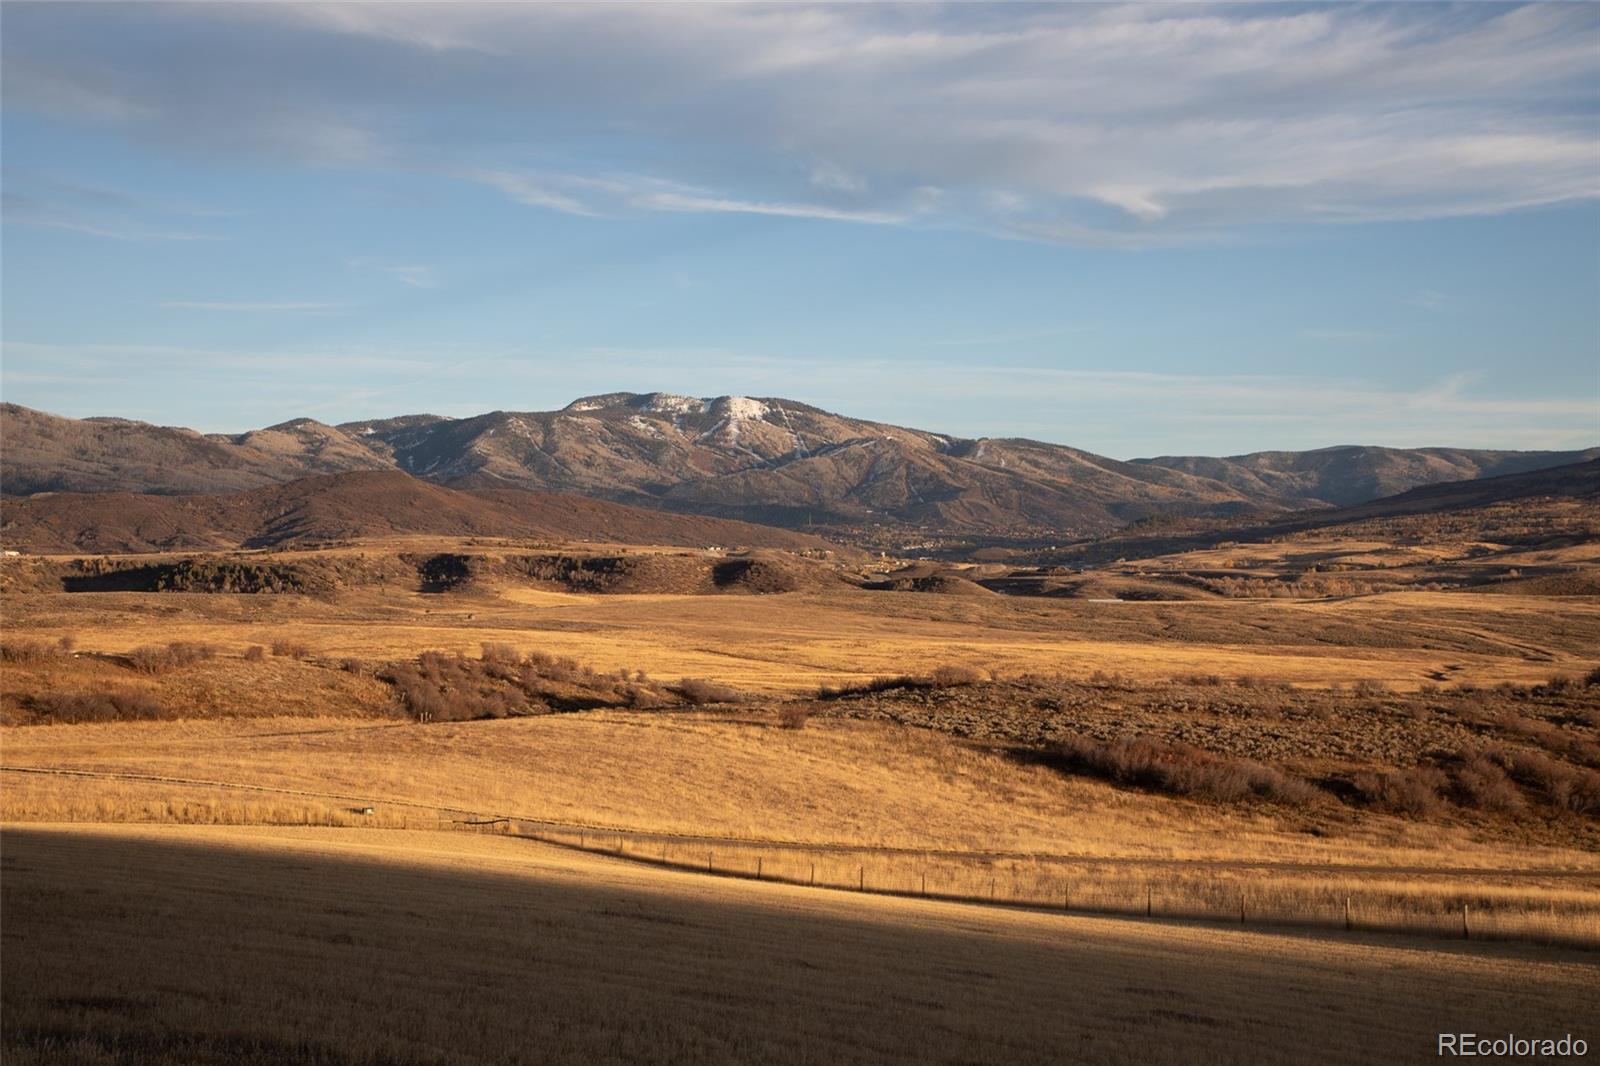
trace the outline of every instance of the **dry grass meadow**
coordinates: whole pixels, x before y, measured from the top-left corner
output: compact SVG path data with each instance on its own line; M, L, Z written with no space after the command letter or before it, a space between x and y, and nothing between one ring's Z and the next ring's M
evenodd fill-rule
M1348 1062L1431 1058L1438 1030L1583 1032L1600 963L1600 866L1595 805L1600 712L1600 598L1410 587L1355 594L1143 600L818 586L781 594L578 593L535 581L483 580L440 593L392 583L301 593L66 590L12 579L6 593L0 741L6 1062L879 1062ZM1165 786L1065 758L1136 736L1166 764ZM1145 589L1169 563L1154 559L1095 580Z
M1591 961L1503 944L1448 948L1362 935L1334 939L1216 930L1186 924L1031 914L670 873L497 836L373 830L52 826L9 829L6 833L7 1062L151 1063L641 1061L748 1062L1331 1062L1421 1059L1432 1054L1434 1034L1470 1020L1477 1029L1563 1032L1588 1023L1594 974Z

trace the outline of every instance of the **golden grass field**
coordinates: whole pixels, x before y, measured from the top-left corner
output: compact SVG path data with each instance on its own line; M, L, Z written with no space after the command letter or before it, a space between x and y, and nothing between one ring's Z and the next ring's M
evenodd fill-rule
M287 637L307 643L317 657L385 660L436 648L475 652L482 642L504 642L577 658L603 669L636 668L661 677L702 676L768 694L814 691L818 684L960 663L1003 675L1030 672L1081 676L1109 670L1142 680L1199 672L1268 677L1305 685L1348 684L1367 679L1414 688L1449 663L1457 680L1483 685L1534 682L1564 671L1582 674L1600 662L1600 601L1592 597L1544 597L1465 592L1397 592L1340 600L1222 600L1109 603L998 596L982 598L852 590L778 595L580 595L521 586L442 595L396 590L380 593L359 590L331 598L164 593L64 593L17 596L9 606L13 626L49 640L70 633L84 646L115 653L156 640L215 640L237 650Z
M1359 934L1334 938L1224 930L1181 923L1033 914L704 877L652 869L519 840L454 833L174 826L9 828L4 845L7 1063L523 1062L1017 1062L1295 1063L1430 1059L1437 1031L1577 1033L1592 1023L1593 959L1503 944L1435 945Z
M1600 945L1600 860L1581 848L1516 843L1476 831L1375 815L1343 826L1295 811L1242 810L1133 792L1016 760L933 732L824 718L797 732L752 714L593 712L495 721L431 724L301 720L281 724L245 719L38 727L11 731L0 815L11 824L40 821L319 824L436 828L496 817L526 821L549 839L689 869L894 891L1127 912L1155 911L1236 919L1243 896L1254 920L1339 925L1344 902L1352 900L1359 925L1458 935L1465 902L1478 933Z
M363 587L324 596L26 591L6 594L7 638L76 648L3 663L8 708L49 690L140 690L161 695L164 720L12 725L0 730L6 1062L483 1062L544 1061L1353 1062L1431 1058L1438 1030L1582 1032L1600 965L1600 861L1579 815L1415 817L1329 802L1308 807L1186 799L1073 775L1003 743L822 712L784 729L782 709L824 684L963 665L995 677L1114 675L1156 685L1190 673L1251 680L1252 685L1170 691L1240 703L1251 728L1341 731L1339 717L1281 717L1292 693L1339 687L1417 693L1444 673L1457 688L1583 675L1600 663L1600 599L1493 592L1399 591L1343 598L1126 602L839 589L770 595L577 594L529 584L484 582L449 594ZM488 720L418 722L398 711L378 668L433 648L476 655L484 643L574 657L600 670L719 681L749 695L711 709L604 709ZM157 675L130 668L132 648L200 641L218 653ZM1593 736L1576 691L1569 720L1535 722L1538 743ZM306 651L244 659L245 649L284 642Z

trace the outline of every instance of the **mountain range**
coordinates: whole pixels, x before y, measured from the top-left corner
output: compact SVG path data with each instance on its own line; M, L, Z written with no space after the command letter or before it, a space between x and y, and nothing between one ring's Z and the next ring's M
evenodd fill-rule
M616 393L579 398L556 412L494 412L460 419L421 415L330 425L304 418L232 436L113 418L68 419L11 404L0 407L0 487L8 497L48 492L184 494L236 492L318 475L388 470L464 490L522 489L573 494L664 510L835 531L872 527L971 536L1096 536L1153 514L1224 515L1350 505L1424 485L1516 473L1596 458L1600 450L1538 452L1356 446L1214 458L1177 455L1123 462L1062 445L1012 438L967 439L842 416L787 399L732 396L704 399L659 393Z

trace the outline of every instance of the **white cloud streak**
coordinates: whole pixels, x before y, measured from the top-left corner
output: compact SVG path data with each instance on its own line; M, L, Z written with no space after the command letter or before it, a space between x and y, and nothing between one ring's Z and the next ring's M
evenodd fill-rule
M157 306L168 309L239 313L324 313L342 309L345 305L337 303L317 302L233 301L172 300L160 302Z
M1333 224L1489 214L1600 197L1600 153L1592 115L1600 102L1600 9L1590 5L1098 6L709 5L701 6L339 4L97 8L42 4L8 13L4 84L8 103L203 151L281 156L316 165L443 170L495 188L521 204L578 215L639 211L710 211L865 223L960 225L1024 240L1106 245L1212 240L1258 224ZM120 18L160 19L172 45L162 64L105 43ZM580 162L594 155L650 172L619 193ZM197 95L191 86L221 62L233 75ZM698 147L686 156L653 150L662 141Z

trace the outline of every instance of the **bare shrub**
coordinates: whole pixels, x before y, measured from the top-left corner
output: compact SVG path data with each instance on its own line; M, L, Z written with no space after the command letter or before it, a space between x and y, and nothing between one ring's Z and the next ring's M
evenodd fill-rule
M655 693L641 687L633 686L628 691L626 695L627 705L632 709L647 710L660 708L668 705L668 701Z
M1583 682L1586 687L1591 687L1600 686L1600 667L1596 667L1586 674Z
M58 657L57 651L50 646L39 641L23 640L9 640L0 645L0 660L12 662L36 662L45 661Z
M937 688L957 687L978 684L988 679L982 671L970 666L955 664L948 664L937 667L929 677L930 687Z
M341 660L339 667L344 672L355 675L360 675L364 673L365 668L364 663L360 660L352 657L348 657Z
M1433 767L1419 766L1405 771L1363 772L1355 775L1352 782L1358 795L1369 805L1394 812L1420 816L1436 813L1440 808L1442 801L1438 791L1448 782L1443 773Z
M266 649L260 645L251 645L243 653L242 658L248 662L258 662L263 660L266 654Z
M1067 768L1125 784L1178 795L1225 801L1237 801L1254 797L1291 805L1305 805L1315 802L1322 793L1308 782L1284 771L1249 760L1215 755L1189 745L1140 736L1121 738L1105 743L1090 738L1074 736L1058 741L1053 752Z
M299 659L303 659L310 655L311 649L304 643L287 639L277 639L271 645L272 656Z
M579 683L592 680L597 676L593 669L582 665L570 657L557 657L541 652L534 651L528 654L522 661L522 672L524 676L571 683Z
M1383 680L1362 678L1354 682L1352 686L1352 692L1360 696L1374 696L1384 694L1389 688Z
M778 712L778 724L780 728L791 730L799 730L805 727L811 714L810 710L802 705L790 704L779 707Z
M109 691L69 693L47 693L28 697L27 704L32 711L50 721L70 724L91 722L159 719L165 716L166 709L160 701L150 694L136 690L114 689Z
M519 689L496 683L482 668L481 663L468 660L463 656L437 652L423 652L414 663L390 664L377 677L393 685L399 703L420 721L454 721L482 718L496 718L532 711L533 705L527 693Z
M1484 753L1464 750L1456 754L1460 764L1455 770L1454 775L1458 800L1464 806L1489 811L1507 813L1523 809L1525 802L1520 792L1495 759Z
M77 646L77 638L73 635L67 634L59 637L56 643L56 647L58 651L64 654L71 653Z
M1574 766L1535 752L1503 750L1495 753L1495 760L1514 779L1539 793L1551 805L1585 815L1600 813L1600 773Z
M398 705L422 721L443 721L488 718L601 707L653 708L667 704L660 692L627 679L627 670L605 675L570 658L532 652L523 657L507 644L484 644L481 657L474 660L457 653L424 651L412 662L392 663L379 670L375 676L393 687ZM738 693L714 686L719 693Z
M179 641L162 646L147 645L135 648L126 655L127 661L137 671L149 674L161 674L214 658L217 651L216 646L208 643Z
M864 682L847 682L837 685L824 685L819 688L819 699L833 699L857 695L865 695L900 689L924 689L932 687L931 679L910 675L876 677Z
M728 703L740 701L742 693L738 690L726 685L705 679L685 678L671 688L692 705L698 706L713 703Z

